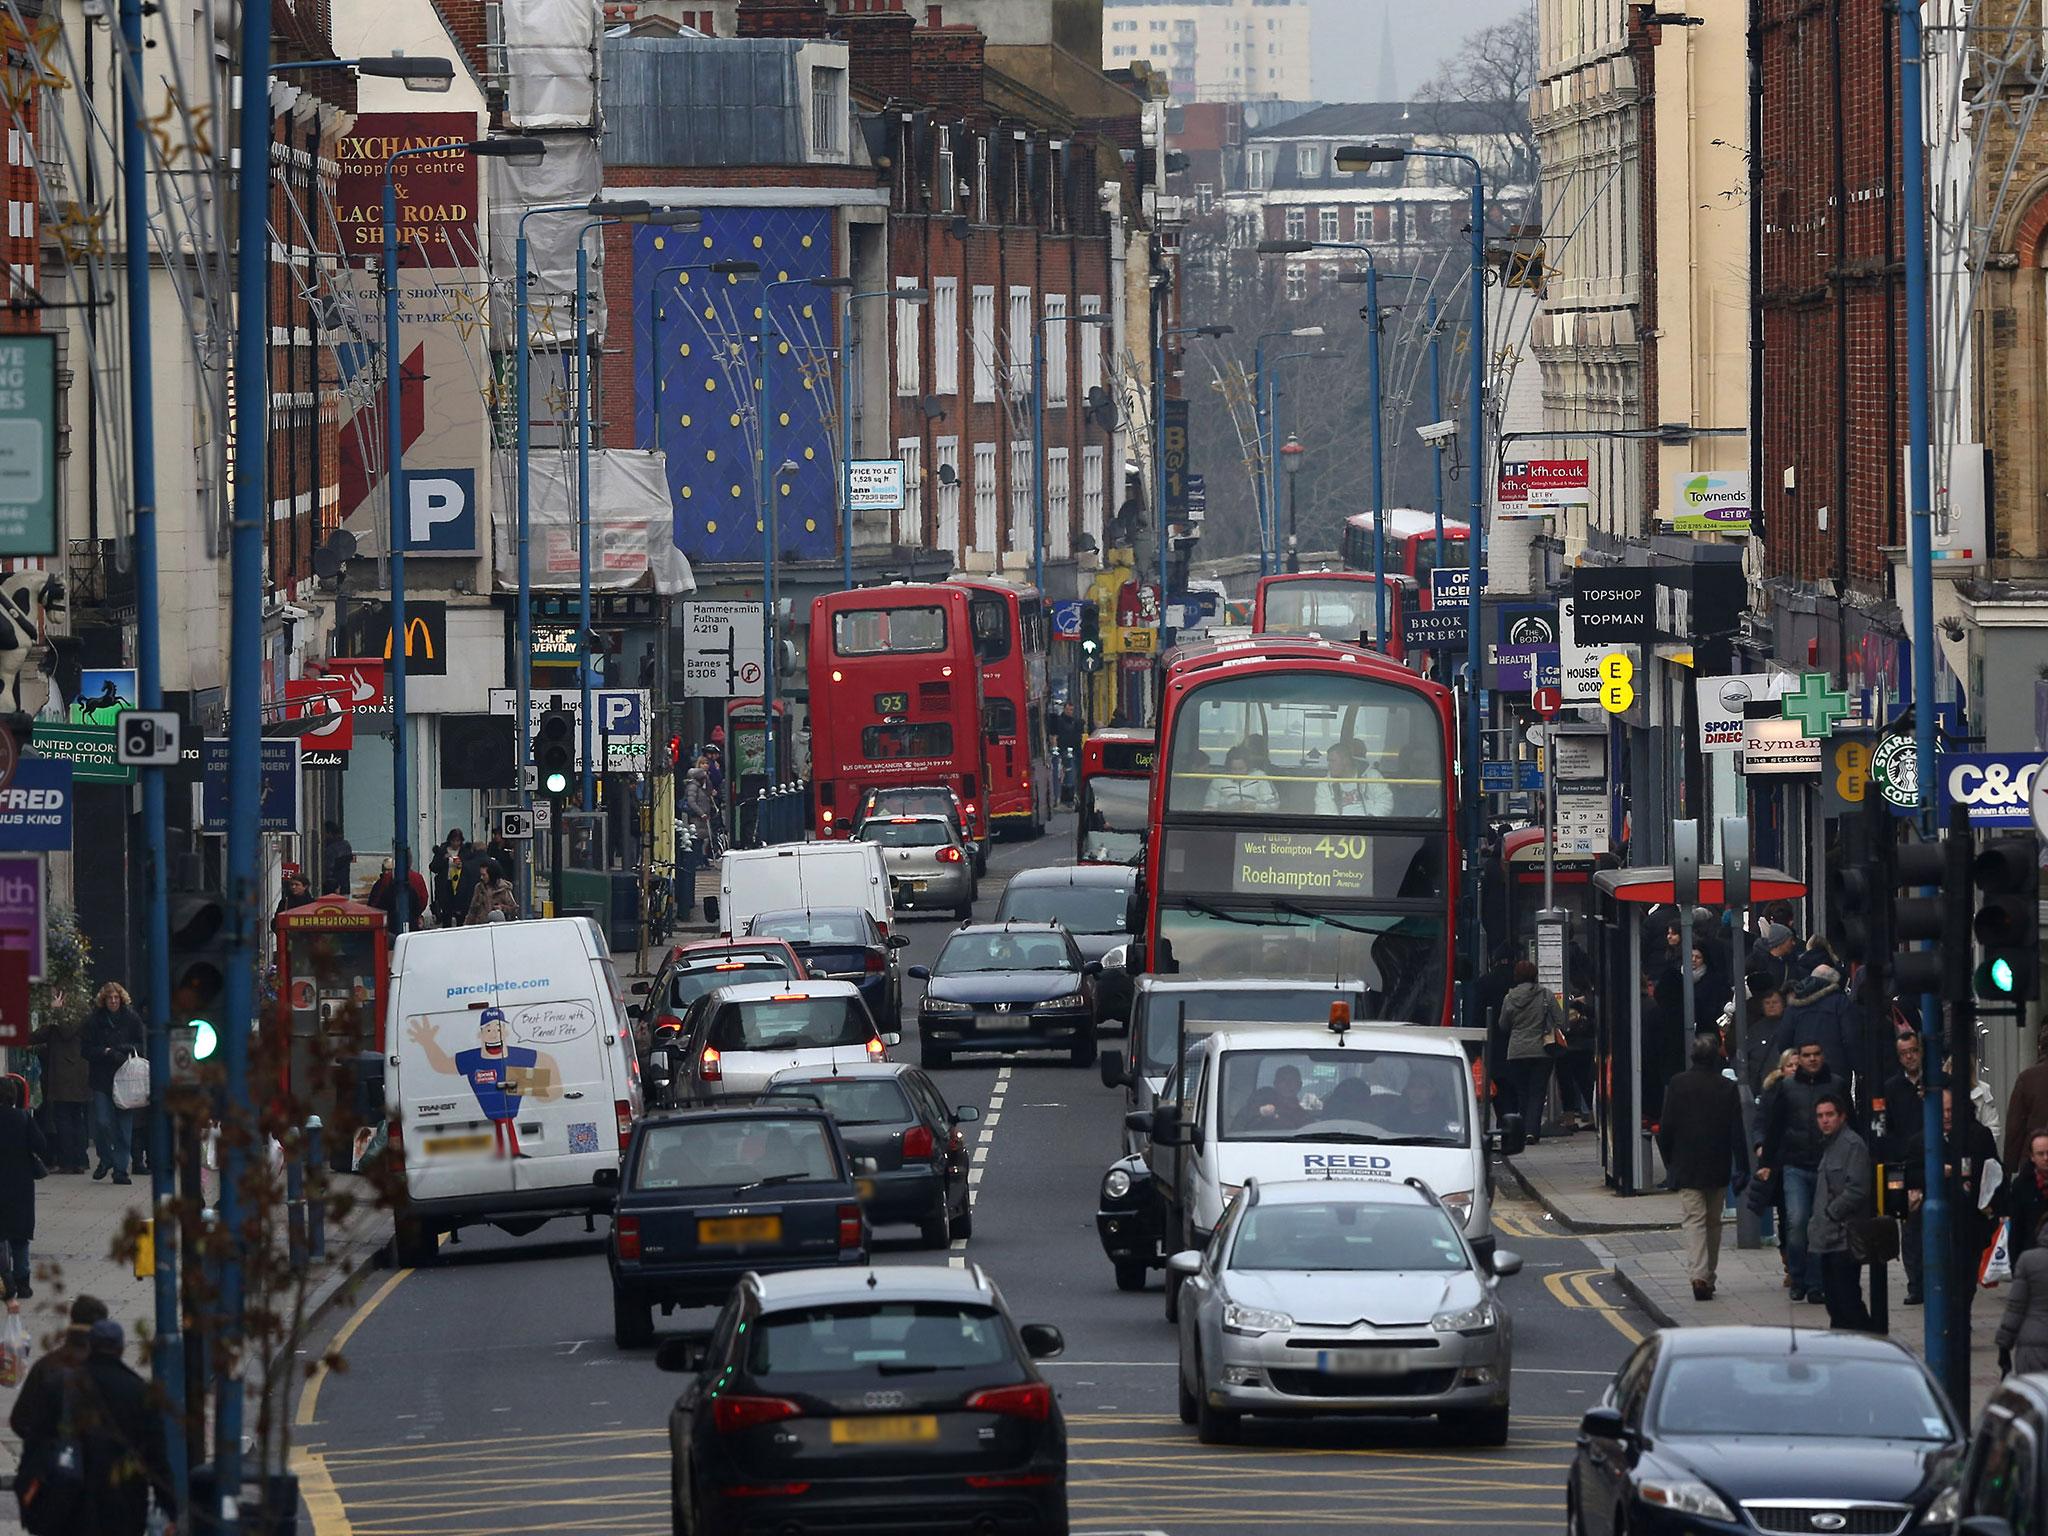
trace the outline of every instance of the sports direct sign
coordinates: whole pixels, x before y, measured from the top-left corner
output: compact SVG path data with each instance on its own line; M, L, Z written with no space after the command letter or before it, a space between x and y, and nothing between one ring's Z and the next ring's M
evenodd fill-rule
M1716 675L1699 678L1696 682L1701 751L1705 753L1737 753L1743 749L1745 737L1745 712L1748 704L1778 699L1795 679L1789 674Z
M1958 803L1966 808L1972 826L2025 828L2031 825L2030 798L2041 763L2039 755L2002 753L1943 754L1938 760L1940 808L1945 813Z

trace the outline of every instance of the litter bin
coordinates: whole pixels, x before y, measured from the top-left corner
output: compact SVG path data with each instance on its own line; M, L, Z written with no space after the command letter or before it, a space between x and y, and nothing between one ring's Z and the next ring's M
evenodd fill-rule
M605 930L610 947L616 952L636 951L639 941L638 928L640 916L640 877L636 871L613 872L610 878L609 920Z

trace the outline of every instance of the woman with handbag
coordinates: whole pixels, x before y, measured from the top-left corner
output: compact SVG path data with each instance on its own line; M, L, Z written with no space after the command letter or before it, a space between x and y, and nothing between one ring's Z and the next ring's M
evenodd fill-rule
M93 1141L99 1162L92 1175L96 1180L112 1174L114 1183L128 1185L132 1111L138 1075L142 1101L147 1103L149 1084L143 1025L121 983L109 981L101 987L85 1023L82 1049L87 1064L91 1096ZM125 1065L132 1060L141 1062L140 1072ZM125 1068L126 1081L117 1083Z
M30 1243L34 1235L36 1180L44 1174L48 1146L39 1127L23 1105L23 1086L19 1078L0 1077L0 1279L4 1279L6 1300L19 1300L31 1297Z

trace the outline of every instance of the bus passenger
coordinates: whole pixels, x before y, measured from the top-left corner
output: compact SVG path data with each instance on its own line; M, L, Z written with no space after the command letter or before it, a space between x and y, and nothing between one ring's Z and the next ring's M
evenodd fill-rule
M1213 780L1205 796L1204 809L1269 814L1278 810L1277 797L1272 783L1264 777L1254 777L1251 754L1241 745L1230 749L1226 759L1226 776Z

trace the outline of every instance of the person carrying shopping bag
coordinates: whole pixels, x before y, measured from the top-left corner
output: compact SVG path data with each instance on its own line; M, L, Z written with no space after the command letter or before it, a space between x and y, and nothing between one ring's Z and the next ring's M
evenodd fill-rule
M87 1066L91 1103L92 1143L98 1159L93 1174L95 1180L112 1175L115 1184L128 1184L133 1112L117 1096L116 1076L130 1059L142 1060L145 1049L144 1027L124 986L111 980L101 987L84 1025L81 1047ZM142 1076L143 1097L147 1098L148 1081L146 1064Z

